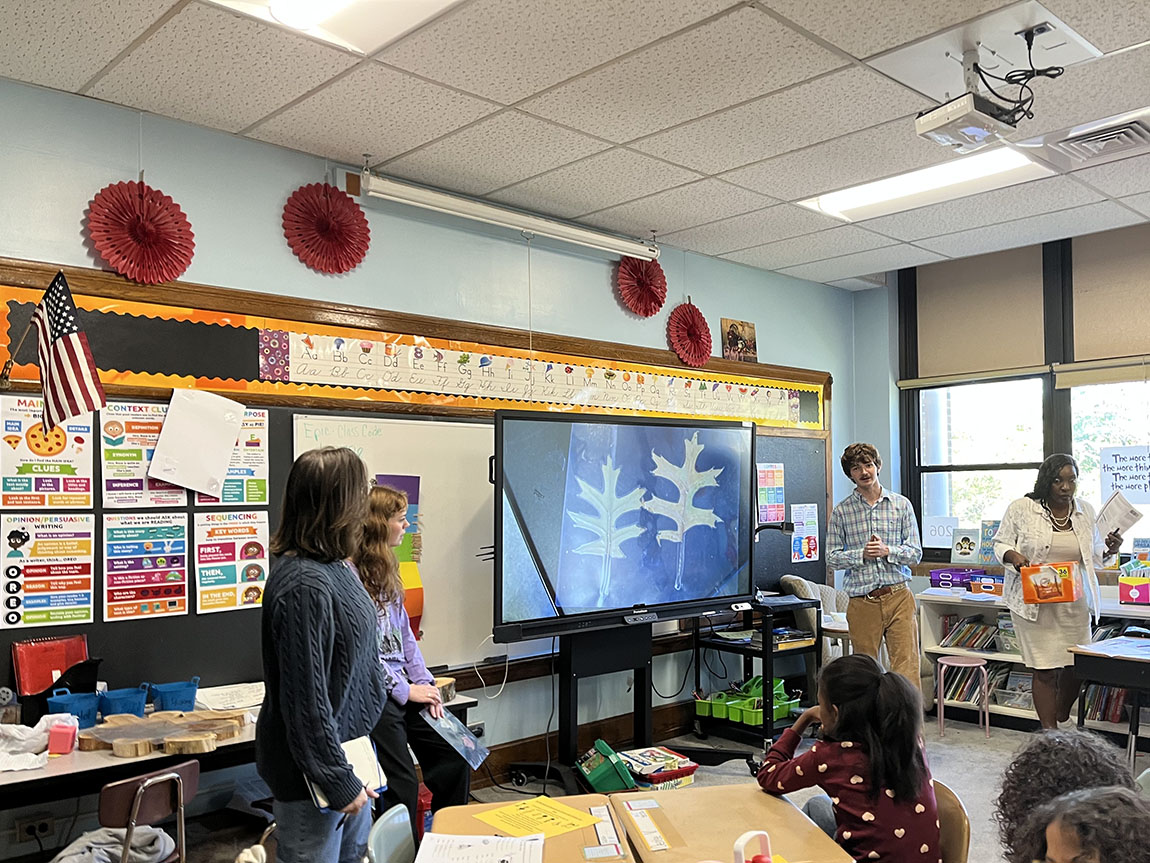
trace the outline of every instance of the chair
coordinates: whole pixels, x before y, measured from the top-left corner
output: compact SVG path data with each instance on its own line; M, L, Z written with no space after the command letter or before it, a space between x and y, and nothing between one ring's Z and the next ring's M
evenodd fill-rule
M98 806L99 823L106 828L126 828L121 863L127 863L134 829L139 825L150 826L174 814L177 821L176 851L161 863L186 863L185 802L192 799L197 792L200 768L199 762L194 759L166 769L105 785L100 792Z
M975 668L981 676L980 697L978 708L979 723L981 727L985 716L985 735L989 738L990 721L989 704L989 686L986 660L980 657L960 656L940 656L938 660L937 709L939 736L943 738L945 725L944 714L945 673L948 668Z
M940 826L940 850L942 863L967 863L968 859L970 839L970 824L968 814L963 804L956 794L945 784L935 778L934 787Z
M416 854L409 813L405 805L396 804L384 812L374 823L368 836L368 863L413 863Z

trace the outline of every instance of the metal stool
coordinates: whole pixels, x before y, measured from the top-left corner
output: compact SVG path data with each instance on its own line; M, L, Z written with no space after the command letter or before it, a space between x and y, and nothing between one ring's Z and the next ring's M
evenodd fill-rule
M946 668L977 668L981 676L981 701L978 707L980 727L985 714L985 735L989 738L990 719L989 706L989 686L986 660L982 658L963 656L941 656L938 660L937 677L937 704L939 736L944 736L945 721L944 716L944 685Z

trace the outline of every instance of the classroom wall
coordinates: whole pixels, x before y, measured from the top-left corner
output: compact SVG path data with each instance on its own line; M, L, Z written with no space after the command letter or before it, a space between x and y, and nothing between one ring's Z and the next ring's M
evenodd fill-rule
M852 391L854 427L854 440L872 442L883 456L881 480L885 487L899 491L901 465L899 431L899 401L896 383L898 368L898 331L897 290L893 287L883 287L854 293L854 361ZM836 446L832 447L833 467L839 474L837 458L848 441L835 438Z

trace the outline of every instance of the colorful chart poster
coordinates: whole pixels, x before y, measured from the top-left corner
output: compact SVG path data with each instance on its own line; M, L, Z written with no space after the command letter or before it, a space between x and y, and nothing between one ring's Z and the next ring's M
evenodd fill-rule
M266 504L268 500L268 411L264 409L250 409L245 409L239 437L229 463L220 499L200 492L196 492L196 504L204 506L237 506Z
M819 561L819 539L818 508L817 504L792 504L791 509L794 530L792 538L792 563Z
M3 422L3 444L0 448L0 475L2 479L0 505L5 509L57 509L66 508L89 509L93 507L93 456L92 415L88 414L71 419L45 433L41 420L43 400L34 396L8 396L0 399L0 416Z
M206 614L260 607L269 568L268 546L269 534L267 511L252 511L196 512L194 531L196 558L197 613Z
M412 630L417 640L421 639L420 624L423 610L424 592L419 569L422 553L422 537L418 518L420 477L411 475L375 474L375 485L387 486L407 494L408 504L406 518L409 523L401 544L394 549L400 568L400 574L405 592L404 605L410 620Z
M758 523L780 523L785 521L784 467L783 463L759 463L757 467L758 509Z
M93 579L94 515L88 514L5 513L0 522L0 530L7 539L7 549L4 553L4 612L0 628L85 624L93 622Z
M187 515L183 513L125 513L104 515L104 621L116 621L187 614Z
M100 425L103 485L103 504L105 508L127 508L184 506L187 502L185 489L164 481L148 477L147 473L168 407L162 404L127 402L109 402L100 412Z

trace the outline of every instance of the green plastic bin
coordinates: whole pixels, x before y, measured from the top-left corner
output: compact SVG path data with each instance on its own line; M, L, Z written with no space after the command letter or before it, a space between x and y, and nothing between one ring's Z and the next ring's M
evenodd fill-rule
M728 698L727 693L722 692L712 694L711 701L711 710L712 714L715 718L724 719L728 719Z
M773 707L773 717L775 720L786 719L790 714L791 710L799 705L799 698L794 698L781 700L776 697Z
M636 787L630 772L620 757L601 739L597 739L592 749L579 758L576 763L576 768L580 771L594 791L601 793L631 789Z

